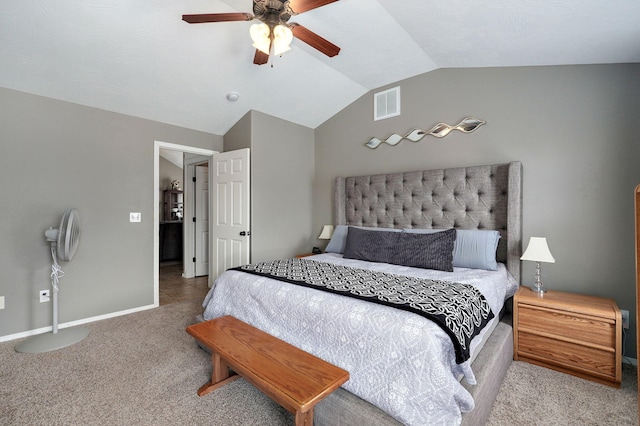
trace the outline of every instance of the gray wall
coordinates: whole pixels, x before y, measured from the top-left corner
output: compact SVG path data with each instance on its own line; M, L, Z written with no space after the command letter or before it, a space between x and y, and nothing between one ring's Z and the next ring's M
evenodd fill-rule
M58 227L61 215L66 208L75 207L79 210L82 228L78 252L70 263L60 263L66 275L60 282L60 323L131 309L153 303L153 195L158 190L153 180L154 140L221 151L223 137L0 88L0 178L4 212L0 225L0 296L5 296L5 309L0 311L0 337L51 325L51 303L38 303L38 290L50 288L50 248L43 235L48 226ZM142 212L142 223L129 223L129 212Z
M231 151L246 148L251 148L252 136L251 126L252 122L252 113L251 111L246 114L230 129L227 132L224 136L224 151Z
M524 172L524 244L531 236L545 236L557 263L542 265L543 279L548 288L614 298L620 307L631 311L631 318L635 319L635 285L633 188L640 182L640 127L636 126L640 115L640 64L611 65L478 69L441 69L382 88L401 86L402 116L374 122L372 93L365 95L316 129L316 173L314 187L314 229L332 221L332 184L334 177L354 175L497 163L521 160ZM438 122L455 124L468 115L485 120L487 124L470 134L454 132L442 140L428 136L416 143L405 141L394 147L383 145L374 151L363 145L372 137L386 138L391 133L405 134L415 128L428 130ZM523 262L523 284L528 285L533 281L534 269L532 262ZM631 326L625 354L635 356L635 324Z
M224 137L225 151L249 147L251 151L251 222L251 262L257 262L274 259L290 257L296 254L310 252L311 248L307 243L310 239L309 232L312 227L312 209L313 203L311 191L314 173L314 130L256 111L250 111Z
M640 110L640 64L585 66L439 70L399 82L402 89L402 116L373 123L372 94L365 95L314 131L255 111L248 114L224 137L224 149L252 148L254 262L309 251L323 224L332 223L332 181L338 176L496 163L519 160L524 164L524 236L546 236L557 263L543 265L543 279L549 288L612 297L635 318L635 288L633 191L640 178L637 118ZM51 304L38 304L36 291L49 287L50 253L43 234L48 226L58 226L62 211L72 205L80 210L83 229L79 250L72 262L61 265L67 274L61 281L60 322L65 322L152 304L153 298L153 149L154 140L222 151L222 137L0 88L0 179L5 207L4 220L0 221L0 296L5 296L6 309L0 311L0 336L51 325ZM405 133L417 127L427 130L440 121L455 123L469 115L488 121L473 134L453 133L443 139L428 137L417 143L405 141L394 148L384 145L373 151L362 145L373 136L384 138L392 132ZM631 326L626 354L635 357L635 323ZM533 279L534 266L524 261L523 274L526 285ZM142 211L141 224L128 223L129 211Z

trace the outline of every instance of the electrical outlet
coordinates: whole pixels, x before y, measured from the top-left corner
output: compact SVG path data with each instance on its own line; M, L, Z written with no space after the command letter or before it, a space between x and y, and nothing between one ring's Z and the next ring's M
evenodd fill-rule
M39 299L40 303L49 302L50 300L50 290L42 290L40 291L39 292Z
M141 222L141 213L139 212L130 212L130 222Z
M621 310L622 318L622 325L623 329L628 329L629 327L629 311L627 310Z

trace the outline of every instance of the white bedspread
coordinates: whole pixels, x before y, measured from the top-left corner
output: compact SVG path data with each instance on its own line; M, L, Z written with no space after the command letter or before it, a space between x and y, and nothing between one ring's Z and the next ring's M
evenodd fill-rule
M456 365L453 344L445 332L432 322L416 314L397 309L237 271L228 271L219 276L203 303L205 321L225 315L232 315L252 325L350 372L350 380L343 385L345 389L380 408L406 425L445 425L460 424L462 412L470 411L474 406L473 399L458 380L462 374L470 385L476 382L469 362ZM457 268L452 273L346 259L338 254L328 253L312 257L316 260L390 273L471 284L477 287L486 298L496 318L506 298L514 294L519 285L500 263L497 271ZM485 336L484 330L471 343L472 358L479 343Z

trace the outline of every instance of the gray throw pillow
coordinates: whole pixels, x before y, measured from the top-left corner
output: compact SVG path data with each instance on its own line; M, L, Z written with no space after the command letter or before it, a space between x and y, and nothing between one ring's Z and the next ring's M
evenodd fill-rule
M391 251L402 233L400 232L378 231L373 231L352 227L348 227L345 247L343 257L345 258L363 260L375 262L390 263L391 257Z
M456 239L456 229L450 229L445 231L426 234L408 233L402 232L392 252L392 256L388 263L419 268L439 270L449 272L453 272L453 253L454 243Z
M398 232L373 231L351 227L348 229L343 257L346 258L393 264L428 269L440 270L449 272L453 272L453 249L456 236L456 229L451 229L444 231L426 234Z
M331 238L325 250L327 252L340 253L344 253L345 248L348 229L353 227L352 226L342 225L337 225ZM378 232L403 232L403 229L399 228L383 228L371 227L355 226L355 228L373 231Z

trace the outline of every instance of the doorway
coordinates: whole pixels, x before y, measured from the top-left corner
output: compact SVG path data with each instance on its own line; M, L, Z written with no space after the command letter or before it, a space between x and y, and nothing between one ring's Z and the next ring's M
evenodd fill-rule
M194 159L189 165L202 164L211 165L213 157L216 151L181 145L156 141L154 145L154 306L160 306L160 283L161 271L163 275L163 305L169 300L177 301L186 300L190 297L199 298L204 290L210 286L210 276L196 277L185 275L184 253L180 265L170 264L160 266L160 222L164 219L160 209L165 201L161 198L160 187L160 151L165 150L180 154L181 156ZM190 183L183 178L181 183L184 189L182 201L183 217L193 217L194 207L195 190L191 190ZM181 229L183 233L183 240L182 251L190 256L191 251L185 251L184 248L194 246L195 236L187 234L189 232L196 233L191 222L183 220L182 227L187 223L192 226ZM166 285L175 286L175 290L169 298L164 290ZM207 235L206 248L206 254L210 251L211 240ZM183 172L184 177L189 176Z

